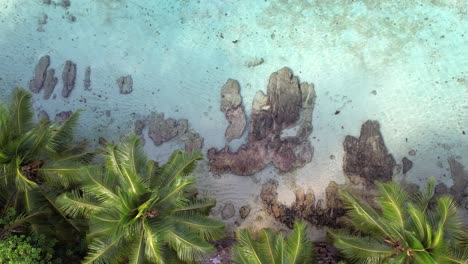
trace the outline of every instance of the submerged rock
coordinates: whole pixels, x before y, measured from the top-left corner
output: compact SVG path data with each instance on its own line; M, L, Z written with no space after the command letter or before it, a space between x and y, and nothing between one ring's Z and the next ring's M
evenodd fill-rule
M348 135L345 139L343 144L345 153L343 160L343 170L346 176L348 176L352 183L357 184L363 181L366 186L373 186L375 181L386 182L391 180L396 163L392 155L388 153L388 151L384 143L382 135L380 131L380 126L378 122L368 120L362 125L359 138Z
M240 93L240 88L239 83L235 80L229 79L223 87L221 94L221 111L225 114L227 121L228 119L229 124L225 132L225 137L228 142L234 139L237 139L241 137L245 129L246 125L246 118L244 110L242 106L242 99Z
M87 66L85 72L85 77L83 82L84 86L84 89L90 91L91 89L91 67L89 66Z
M44 83L44 93L43 98L45 99L49 99L51 96L53 92L58 81L58 79L59 78L55 77L55 70L53 69L49 69L46 74L46 77Z
M229 202L224 205L224 206L221 213L222 217L224 220L232 218L235 214L235 209L234 205L230 202Z
M131 75L126 75L128 76L123 76L117 79L117 83L119 87L120 93L125 95L131 93L133 90L133 80Z
M403 157L402 161L403 165L403 174L405 174L412 168L413 164L413 162L406 157Z
M454 197L456 201L462 204L462 206L468 209L468 172L464 170L464 166L454 158L449 158L448 161L450 169L452 179L453 183L452 187L450 188L450 192Z
M60 125L64 123L72 114L72 111L64 111L57 113L55 117L55 122Z
M213 148L208 151L210 170L216 174L230 173L238 175L252 175L261 170L271 163L282 172L287 172L304 165L312 160L313 148L309 140L312 129L312 113L315 100L314 86L304 83L300 85L297 77L286 67L270 75L267 96L258 91L254 98L252 112L250 117L248 141L232 153L227 146L220 150ZM292 136L283 136L283 130L298 126L298 132Z
M65 63L64 69L62 74L63 86L62 92L62 96L66 98L70 95L71 91L74 89L76 76L76 64L69 60L68 59Z
M43 86L46 76L47 68L49 67L50 63L50 56L46 55L40 58L38 63L36 64L34 78L30 81L29 88L33 93L39 93Z
M239 212L241 219L246 219L250 213L251 210L251 206L249 205L246 205L242 206L239 210Z

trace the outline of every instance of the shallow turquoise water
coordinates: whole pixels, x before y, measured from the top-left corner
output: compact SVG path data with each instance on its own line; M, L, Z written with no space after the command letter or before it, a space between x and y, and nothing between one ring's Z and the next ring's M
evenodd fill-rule
M313 131L311 140L315 150L312 162L302 169L282 176L270 168L249 179L228 174L218 178L210 176L203 163L199 171L200 190L217 197L221 207L228 200L239 206L246 203L255 204L261 183L274 176L283 183L280 191L285 201L291 201L293 190L299 186L312 189L320 195L330 180L345 182L341 166L343 152L342 142L346 135L358 136L361 124L369 118L380 121L385 143L398 162L412 149L418 152L411 158L415 165L407 175L408 181L422 183L429 175L451 185L447 159L453 157L468 168L468 18L468 6L465 1L448 0L418 1L304 1L296 0L256 1L201 1L179 0L172 1L138 0L72 0L69 8L44 4L39 0L0 0L0 99L6 100L13 86L27 86L39 57L50 54L51 64L59 73L66 59L77 63L77 84L70 97L65 99L59 96L54 100L42 100L40 95L35 97L35 107L53 116L59 111L84 109L80 131L82 136L116 138L132 130L135 118L156 111L165 113L166 117L188 118L192 127L205 138L204 149L225 146L224 132L227 122L219 108L221 87L229 77L240 82L245 109L249 114L254 93L259 90L265 91L269 75L286 65L301 79L315 84L317 100L313 115ZM156 147L146 141L150 156L163 160L179 144L175 142ZM115 79L128 74L133 75L133 92L128 95L120 95ZM91 91L84 90L82 82L87 65L92 67ZM234 148L243 143L242 139L230 144ZM59 94L62 84L60 80L54 93ZM250 66L263 59L263 64ZM47 22L41 26L45 14Z

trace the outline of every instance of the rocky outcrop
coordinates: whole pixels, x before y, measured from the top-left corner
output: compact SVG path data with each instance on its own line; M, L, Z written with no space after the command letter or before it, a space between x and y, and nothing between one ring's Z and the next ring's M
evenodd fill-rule
M35 68L35 71L34 78L30 81L29 85L29 89L34 93L39 93L43 86L46 76L47 68L49 67L50 63L50 56L46 55L40 58Z
M241 146L236 152L231 152L227 146L220 150L213 148L208 151L210 170L216 174L232 173L238 175L251 175L261 170L271 163L281 172L287 172L304 165L312 160L313 148L308 138L312 131L312 113L315 100L315 93L313 85L306 83L299 84L298 78L286 67L274 73L270 77L266 96L261 92L257 92L254 99L252 112L250 116L249 131L247 142ZM297 132L293 135L284 135L289 133L285 129L296 128Z
M128 76L123 76L117 79L117 83L119 87L120 93L125 95L131 93L133 90L133 80L131 75L126 75Z
M155 145L159 146L166 142L177 139L184 144L185 151L192 151L201 150L203 145L203 138L196 132L192 129L190 127L187 119L181 119L177 120L170 118L165 118L163 113L152 112L151 115L135 121L135 125L134 130L137 135L142 135L144 127L148 127L148 135Z
M317 226L339 227L338 218L344 215L345 211L342 207L342 203L338 198L338 188L335 182L330 183L326 190L326 200L324 201L320 199L316 201L314 193L310 190L306 192L303 190L297 190L295 194L296 198L295 202L289 207L282 203L278 202L278 195L277 191L278 183L276 180L270 180L263 184L260 196L266 211L276 219L290 228L293 228L294 221L299 220L305 220Z
M83 81L84 87L84 89L90 91L91 89L91 67L89 66L87 66L85 72L85 76Z
M74 89L76 76L76 64L69 60L68 59L65 63L64 69L62 74L63 86L62 92L62 96L66 98L70 95L71 91Z
M50 98L53 92L58 81L58 79L59 78L55 77L55 70L53 69L48 69L46 75L46 77L44 83L44 93L43 98L47 100L48 99Z
M378 122L369 120L362 125L359 138L348 135L345 139L343 144L345 153L343 160L343 170L346 176L348 176L351 182L355 184L363 183L367 186L373 186L375 180L383 182L392 180L393 170L396 165L393 155L389 154L380 131L380 126Z
M229 124L225 132L225 136L227 143L234 139L237 139L241 137L245 129L246 125L246 118L244 110L242 106L242 99L240 93L240 88L239 83L235 80L229 79L223 87L221 93L221 111L225 114L227 121L228 119Z

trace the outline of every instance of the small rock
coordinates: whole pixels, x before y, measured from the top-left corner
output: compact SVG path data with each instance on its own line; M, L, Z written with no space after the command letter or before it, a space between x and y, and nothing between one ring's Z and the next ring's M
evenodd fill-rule
M408 155L413 156L417 155L416 154L416 150L413 150L413 149L409 151L408 154Z
M91 67L89 66L87 66L85 72L85 77L83 83L84 81L84 89L90 91L91 89L91 78L90 80L91 72Z
M123 76L118 79L117 81L120 91L121 94L128 94L132 92L133 90L133 80L131 75L126 75L128 76Z
M142 120L139 120L135 121L135 130L134 130L136 135L142 135L142 132L145 126L145 124Z
M249 214L251 210L251 206L249 205L246 205L242 206L239 210L239 212L241 219L246 219Z
M72 115L72 111L64 111L57 113L55 118L55 122L60 125L61 125Z
M407 158L405 156L402 160L403 166L403 174L406 174L412 167L413 166L413 162Z
M235 214L235 209L234 205L230 202L229 202L225 204L222 210L222 219L226 220L227 219L232 218Z

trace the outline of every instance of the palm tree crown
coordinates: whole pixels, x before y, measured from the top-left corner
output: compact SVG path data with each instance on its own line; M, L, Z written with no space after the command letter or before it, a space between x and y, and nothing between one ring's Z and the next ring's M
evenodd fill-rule
M281 234L276 234L276 232L270 229L262 229L258 235L258 239L254 240L248 230L244 229L238 231L237 236L238 242L233 251L234 263L247 264L304 264L313 263L313 244L307 239L306 232L306 224L302 222L295 222L293 231L288 238Z
M466 246L467 234L454 202L450 196L444 196L437 198L435 207L431 208L431 200L434 194L434 181L430 180L425 192L411 196L394 182L384 183L378 183L379 194L375 201L379 208L375 209L368 204L361 201L347 191L342 191L341 196L348 211L349 221L360 235L353 235L343 232L330 232L335 240L335 246L350 260L356 263L419 263L423 264L438 263L467 263L468 253Z
M187 176L193 171L196 161L202 158L201 152L185 153L176 150L165 165L159 167L157 163L146 158L138 136L129 136L117 145L109 144L105 147L105 167L101 169L86 170L80 192L72 192L62 196L60 200L61 209L72 216L82 216L89 217L89 253L83 263L120 263L125 260L134 263L179 263L176 261L193 262L199 260L202 256L214 249L207 241L222 238L225 226L220 222L205 217L215 204L211 199L196 199L186 192L194 185L194 178Z

